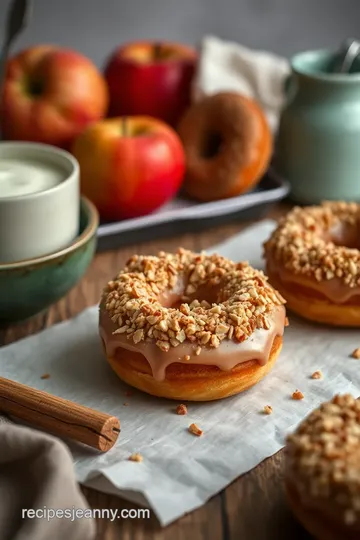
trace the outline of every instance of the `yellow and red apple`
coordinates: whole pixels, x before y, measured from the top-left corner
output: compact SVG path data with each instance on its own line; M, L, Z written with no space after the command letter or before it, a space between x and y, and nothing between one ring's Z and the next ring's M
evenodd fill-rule
M81 191L96 205L103 220L108 221L138 217L152 212L174 196L182 183L185 170L185 157L182 144L178 136L171 127L159 120L150 117L134 116L108 119L90 125L75 140L72 150L80 164L81 178Z
M181 44L166 42L135 42L120 47L112 54L105 69L105 77L108 83L110 98L110 116L133 115L149 115L163 120L174 127L191 101L191 88L197 60L197 52L191 47Z
M11 140L25 140L41 142L67 147L78 134L90 123L103 118L107 111L108 103L108 92L106 83L101 73L89 59L74 51L53 46L41 45L24 50L10 60L7 67L1 102L1 127L4 138Z

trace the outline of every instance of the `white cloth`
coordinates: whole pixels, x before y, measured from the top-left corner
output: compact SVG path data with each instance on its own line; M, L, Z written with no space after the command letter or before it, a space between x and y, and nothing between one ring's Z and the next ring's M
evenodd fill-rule
M163 525L200 506L243 473L247 472L283 446L285 436L312 409L338 392L351 392L357 397L360 393L360 362L350 357L352 351L360 345L358 330L329 328L308 323L290 315L290 326L285 330L283 350L272 371L256 386L238 396L211 403L189 403L187 416L175 415L176 402L149 396L135 391L132 396L125 396L126 387L111 370L104 357L98 334L98 307L91 307L73 320L63 323L1 349L1 375L119 417L121 424L121 432L117 443L107 454L101 455L85 447L72 445L77 480L99 490L120 495L130 500L146 504L152 508ZM262 267L262 245L274 227L274 222L264 221L212 249L235 260L248 260L256 267ZM188 433L187 428L193 421L205 431L199 439ZM143 455L143 462L139 463L128 461L128 456L135 451ZM290 396L298 388L305 396L302 401L293 401ZM318 380L311 379L311 373L321 369L325 378ZM262 412L265 405L273 406L273 414L267 417ZM46 372L52 376L44 381L39 377Z
M283 90L284 82L290 70L288 61L284 58L268 52L252 50L236 43L223 41L213 36L208 36L203 39L194 90L194 100L198 99L202 96L217 93L221 91L236 91L248 97L254 98L262 107L266 114L269 124L274 131L277 127L280 111L284 103L284 94Z

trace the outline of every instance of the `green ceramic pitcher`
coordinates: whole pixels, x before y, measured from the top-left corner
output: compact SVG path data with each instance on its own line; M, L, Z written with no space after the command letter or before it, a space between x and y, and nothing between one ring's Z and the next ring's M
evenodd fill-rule
M277 143L276 162L279 172L289 181L291 188L291 197L299 203L316 204L323 200L335 200L360 201L360 58L355 60L349 73L334 73L333 68L337 60L335 54L328 51L312 51L296 55L291 61L292 73L286 85L287 103L281 115Z

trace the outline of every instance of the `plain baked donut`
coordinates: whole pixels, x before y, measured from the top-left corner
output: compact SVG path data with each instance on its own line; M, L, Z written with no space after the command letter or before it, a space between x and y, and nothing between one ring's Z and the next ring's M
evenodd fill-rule
M360 536L360 401L349 395L336 396L329 402L323 404L309 415L299 426L294 434L288 437L285 450L285 481L288 502L294 514L306 529L318 540L358 540Z
M271 283L286 298L288 307L296 313L310 320L340 326L349 326L360 327L360 204L341 202L326 202L319 206L295 208L281 220L277 228L265 244L266 270Z
M224 92L203 99L189 108L181 120L177 130L184 146L187 163L187 173L185 179L184 188L188 195L201 201L209 201L227 198L239 195L251 189L260 180L267 168L272 154L272 135L265 116L258 104L252 100L236 93Z
M158 257L133 256L124 269L105 288L100 305L99 329L107 359L120 378L129 384L152 395L174 399L201 401L218 399L238 393L254 385L271 370L281 349L285 320L284 300L268 283L263 273L252 268L246 263L235 263L217 255L198 254L180 249L176 254L160 253Z

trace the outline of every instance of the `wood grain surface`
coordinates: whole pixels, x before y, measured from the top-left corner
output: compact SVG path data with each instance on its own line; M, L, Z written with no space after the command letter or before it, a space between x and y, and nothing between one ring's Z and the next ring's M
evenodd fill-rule
M119 519L113 522L106 520L98 520L97 540L275 540L307 540L311 539L295 520L288 509L284 498L283 487L283 467L282 452L279 452L248 473L239 478L220 493L212 498L201 508L187 515L165 528L160 527L154 514L150 519ZM86 307L97 302L104 284L114 276L132 254L156 254L159 250L172 251L181 246L196 251L203 249L228 238L250 224L250 222L239 222L199 233L189 234L168 239L156 240L115 251L97 254L86 275L76 287L67 296L51 308L47 313L37 317L26 323L0 331L0 345L7 344L78 314ZM87 488L82 489L92 508L134 508L134 504L130 504L118 497L103 494ZM281 215L290 207L286 204L281 204L270 212L268 217L275 218Z

